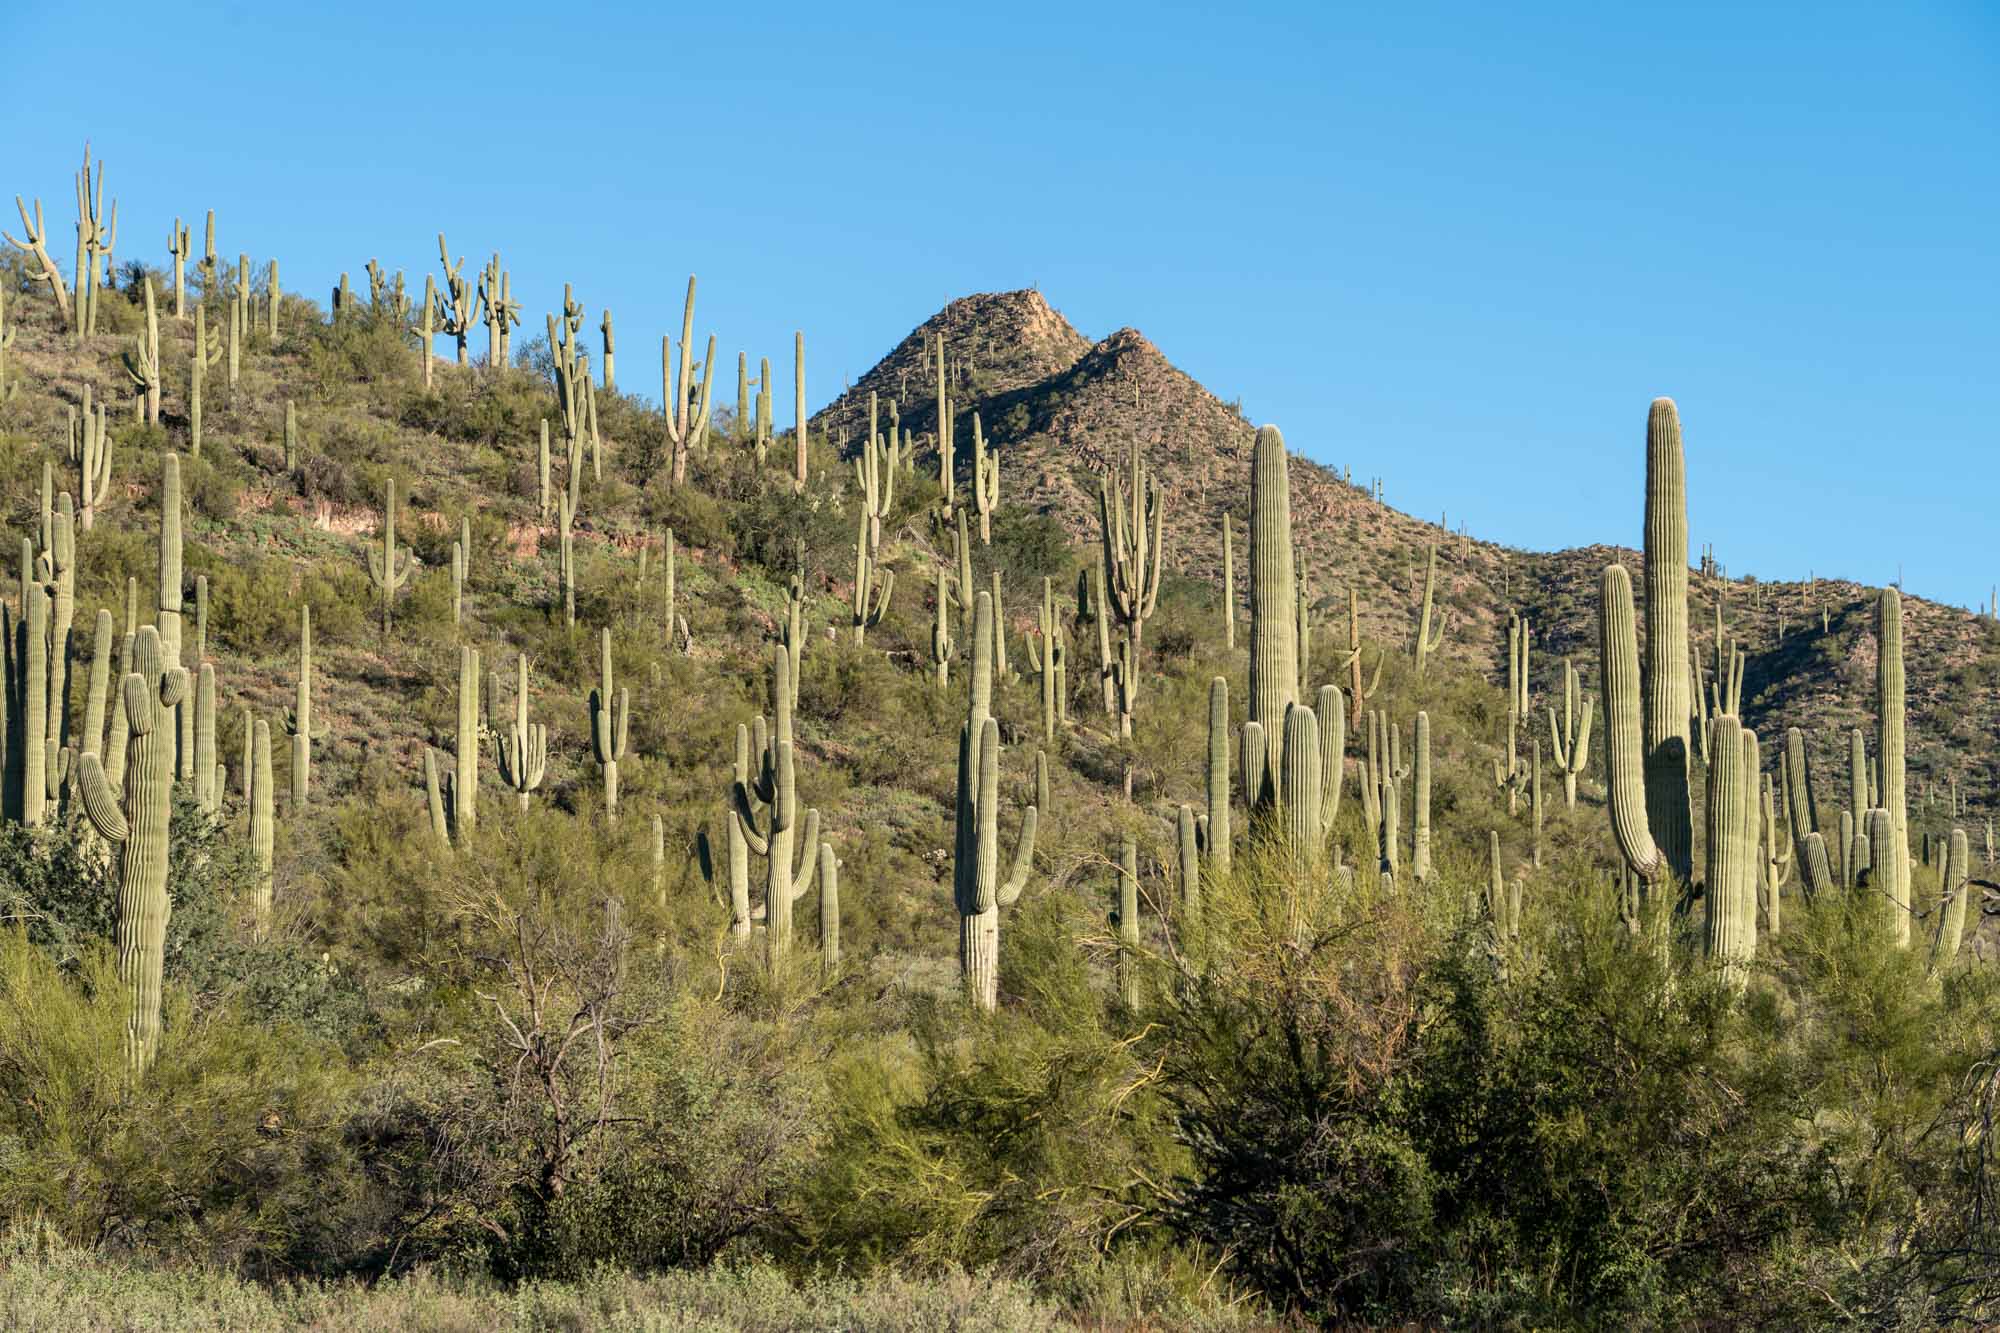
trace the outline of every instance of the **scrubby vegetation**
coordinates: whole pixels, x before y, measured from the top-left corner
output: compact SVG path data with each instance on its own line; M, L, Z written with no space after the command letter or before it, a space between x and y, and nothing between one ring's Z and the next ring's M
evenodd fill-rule
M970 424L980 371L933 347L929 437L899 435L886 403L869 438L787 438L763 381L731 412L713 366L678 367L665 413L593 377L576 310L510 354L504 272L415 306L381 273L330 316L249 264L127 269L88 306L19 252L0 262L0 498L28 549L7 635L6 817L0 830L0 1313L6 1326L803 1328L1936 1326L2000 1316L1990 1128L2000 1076L2000 978L1974 954L1982 910L1955 822L1902 791L1902 661L1884 597L1869 672L1897 771L1859 781L1852 812L1917 848L1867 875L1799 759L1761 812L1724 645L1706 725L1691 682L1675 772L1640 722L1637 630L1623 571L1605 576L1606 642L1631 670L1475 640L1445 574L1453 544L1389 555L1413 580L1400 634L1350 628L1336 570L1295 575L1283 444L1267 431L1224 508L1249 519L1245 617L1200 570L1221 551L1179 552L1172 453L1124 462L1101 514L1014 502L1009 459ZM105 415L111 481L83 526L67 443L86 385ZM451 331L491 316L488 364L434 364L418 330ZM193 317L229 327L193 440ZM1532 752L1567 701L1559 734L1575 804ZM1648 518L1673 511L1656 404ZM1601 726L1578 730L1575 670L1595 681ZM1647 610L1675 596L1649 541ZM1680 658L1687 661L1685 502L1680 502ZM1657 793L1675 780L1686 831L1663 823ZM1083 459L1048 491L1096 485Z

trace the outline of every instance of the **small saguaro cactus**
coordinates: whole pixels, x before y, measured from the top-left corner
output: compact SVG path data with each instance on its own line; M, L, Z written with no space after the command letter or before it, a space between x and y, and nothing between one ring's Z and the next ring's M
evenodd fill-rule
M291 804L294 817L303 812L309 796L312 730L312 638L310 605L301 605L299 669L294 707L285 715L284 727L291 740Z
M852 600L852 639L857 645L864 642L866 631L879 625L889 609L896 575L893 570L881 570L869 549L867 530L872 516L865 510L860 515L856 546L856 566Z
M602 768L606 822L615 825L618 809L618 765L627 752L629 736L629 691L620 687L613 696L613 674L610 629L605 627L600 634L600 686L590 697L593 754Z
M1416 673L1419 681L1425 677L1429 658L1441 645L1445 631L1444 616L1438 616L1435 634L1432 629L1436 575L1436 546L1433 542L1427 549L1426 571L1415 641L1415 657Z
M831 841L821 840L818 850L819 870L819 926L823 976L830 978L838 972L841 959L838 858Z
M998 503L1000 488L1000 467L997 452L989 448L984 438L979 414L975 410L973 417L974 446L972 457L972 488L975 507L979 515L980 542L991 545L991 516Z
M406 585L415 559L407 548L398 549L395 532L396 512L396 483L392 477L386 484L384 519L381 531L380 551L370 550L368 558L368 571L371 582L379 592L384 635L391 631L395 595Z
M775 966L790 950L793 906L811 887L818 868L819 814L816 808L801 809L797 792L789 656L781 644L774 649L771 694L774 723L767 734L761 716L752 731L765 742L759 754L749 754L751 732L739 727L738 750L747 779L732 784L733 817L749 851L767 858L765 913L767 959ZM797 846L802 825L803 846Z
M1763 904L1766 934L1774 936L1780 932L1782 923L1781 891L1788 876L1794 855L1794 846L1783 836L1785 824L1779 812L1780 806L1776 783L1767 773L1763 777L1760 813L1761 855L1761 900Z
M1041 728L1044 743L1052 742L1055 736L1057 719L1057 654L1055 649L1058 624L1054 603L1052 580L1045 576L1042 581L1042 600L1038 610L1036 632L1026 638L1029 667L1036 673L1039 685Z
M1553 705L1547 708L1553 765L1563 779L1565 808L1574 811L1576 803L1578 779L1588 766L1590 737L1596 702L1594 698L1581 695L1580 677L1569 657L1563 659L1563 709L1560 720Z
M1210 682L1207 741L1206 786L1206 809L1196 828L1211 876L1224 877L1230 873L1232 864L1232 837L1230 795L1229 726L1228 689L1226 676L1215 676Z
M997 1005L1000 911L1019 899L1032 865L1039 807L1026 807L1010 870L1003 881L999 876L998 780L1000 741L998 723L990 714L994 610L989 592L977 595L973 626L967 717L960 734L954 862L954 902L961 921L961 973L969 997L977 1008L991 1012Z
M529 665L525 653L517 657L517 683L514 720L511 730L497 738L498 766L503 780L516 791L520 810L529 809L530 794L540 786L545 776L548 750L547 725L531 723L529 719Z
M465 588L469 580L469 566L471 547L468 516L461 516L460 538L454 542L452 552L453 622L455 626L463 624L463 601Z
M128 1070L136 1077L153 1062L159 1041L163 955L170 903L167 891L168 843L176 744L173 711L188 694L188 673L172 661L156 627L146 625L135 635L120 689L120 706L126 721L126 754L121 792L114 792L95 753L79 757L79 789L85 812L98 836L120 848L115 936L119 976L130 1002L125 1046Z

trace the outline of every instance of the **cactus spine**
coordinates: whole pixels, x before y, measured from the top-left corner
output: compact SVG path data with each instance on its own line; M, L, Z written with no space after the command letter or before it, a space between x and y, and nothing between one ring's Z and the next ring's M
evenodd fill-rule
M1261 727L1264 739L1255 763L1247 744L1243 768L1245 803L1253 811L1268 805L1277 796L1275 776L1283 761L1287 709L1297 702L1298 658L1295 573L1290 518L1288 464L1283 437L1275 426L1259 427L1253 447L1250 536L1250 650L1248 720Z
M170 904L167 892L168 833L176 742L173 711L188 693L187 671L173 662L157 629L148 625L136 634L120 689L120 704L127 721L127 749L122 793L114 793L96 754L79 758L79 789L87 816L100 837L120 847L118 900L115 933L119 976L129 1000L126 1052L128 1070L136 1077L152 1063L159 1037L163 950Z
M1554 768L1563 777L1565 808L1574 811L1576 803L1578 778L1588 766L1590 734L1595 710L1595 699L1581 694L1580 677L1569 657L1563 659L1563 710L1560 721L1552 704L1547 710L1551 741L1551 755Z
M503 780L516 791L520 810L529 809L530 794L540 786L545 776L548 746L546 724L534 724L529 721L529 666L525 653L517 656L517 684L514 721L511 731L500 736L497 742L499 771Z
M1416 673L1419 680L1425 678L1429 657L1441 646L1445 628L1443 616L1439 616L1436 631L1432 633L1432 627L1436 573L1436 546L1433 542L1427 549L1426 571L1415 643L1415 657Z
M998 723L990 714L994 610L989 593L980 592L975 605L967 716L960 735L954 864L954 902L961 920L961 972L969 997L978 1008L991 1012L997 1004L1000 911L1019 899L1032 864L1038 817L1037 806L1026 807L1010 870L1004 880L999 877L998 780L1000 745Z
M590 701L593 752L602 769L606 819L608 824L616 824L618 804L618 765L627 752L629 737L629 692L621 687L613 697L613 674L610 630L606 628L600 632L600 688L592 693Z
M391 632L395 596L409 579L413 563L412 553L406 548L399 550L396 540L396 483L391 477L386 484L384 519L381 535L381 549L369 553L368 571L371 582L379 592L384 636Z

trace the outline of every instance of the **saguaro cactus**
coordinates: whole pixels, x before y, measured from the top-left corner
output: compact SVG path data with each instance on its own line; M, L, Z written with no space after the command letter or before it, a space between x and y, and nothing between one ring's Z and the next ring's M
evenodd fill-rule
M454 771L449 792L452 829L455 843L465 846L476 830L478 812L480 695L481 675L479 650L463 645L460 656L457 729Z
M1445 632L1444 617L1439 616L1435 634L1431 630L1432 625L1436 574L1436 546L1433 542L1427 548L1426 571L1415 641L1415 659L1416 673L1419 680L1425 678L1429 656L1440 647Z
M1026 807L1011 867L1005 881L999 877L998 782L1000 743L998 724L990 715L994 610L989 592L980 592L975 606L967 717L960 736L954 867L954 902L961 920L961 971L969 998L981 1010L992 1011L997 1003L1000 910L1019 899L1032 864L1039 808Z
M1141 998L1138 958L1140 944L1137 843L1134 835L1128 832L1121 836L1117 907L1112 919L1117 930L1118 944L1118 977L1121 1001L1127 1009L1137 1009Z
M17 208L23 225L25 240L17 239L1 230L0 237L37 261L40 270L36 277L47 285L65 324L71 319L71 308L67 284L60 270L46 249L46 231L40 199L34 201L32 218L28 207L17 194Z
M1706 952L1739 986L1745 979L1745 969L1754 956L1756 935L1758 757L1756 737L1728 713L1712 719L1706 824Z
M832 843L824 840L819 844L819 926L823 977L831 977L837 973L841 962L838 859Z
M1131 663L1124 673L1119 710L1120 736L1131 736L1132 710L1137 695L1137 674L1142 657L1144 624L1156 605L1162 569L1164 496L1147 471L1135 436L1129 453L1129 493L1110 468L1100 478L1100 515L1107 597L1105 609L1117 619L1131 645Z
M1590 734L1595 710L1595 698L1581 695L1579 675L1569 657L1563 659L1563 709L1560 720L1552 704L1547 710L1551 741L1551 755L1554 766L1563 779L1566 809L1574 811L1576 803L1578 778L1588 766Z
M1215 676L1211 681L1209 692L1206 780L1206 811L1197 829L1211 876L1228 876L1232 866L1230 785L1228 685L1225 676Z
M548 749L548 735L546 724L534 724L529 721L529 665L525 654L518 654L515 717L511 731L500 736L497 743L499 770L503 780L516 791L520 810L529 809L530 794L541 785L545 775Z
M1656 398L1649 409L1644 544L1647 616L1647 673L1642 684L1645 698L1644 770L1646 814L1669 869L1685 883L1692 875L1692 811L1690 793L1690 695L1687 578L1688 574L1685 464L1680 425L1672 398Z
M370 579L380 595L383 630L386 636L391 630L395 596L408 581L413 563L412 553L406 548L398 549L395 536L396 504L395 480L391 477L386 484L384 517L380 552L370 551L368 569Z
M1954 828L1950 832L1942 878L1942 904L1939 923L1933 942L1932 964L1933 970L1949 965L1959 952L1970 902L1968 839L1964 829Z
M291 795L292 811L295 816L303 812L309 797L312 729L312 694L311 690L312 646L310 605L301 605L299 670L294 708L288 711L284 720L285 730L291 738Z
M275 826L274 805L274 782L271 757L271 739L269 723L261 718L254 722L250 812L250 835L257 866L257 876L253 892L253 902L258 933L262 935L268 928L272 904Z
M149 276L144 282L146 319L144 335L135 335L133 348L126 356L125 363L128 375L142 397L141 412L144 421L155 426L159 422L162 382L158 322L152 283Z
M1802 887L1810 904L1820 893L1832 889L1833 878L1819 821L1802 731L1795 727L1788 730L1780 757L1787 820ZM1843 864L1850 855L1847 836L1841 836L1839 844Z
M709 420L715 365L715 339L711 333L697 380L691 362L696 276L689 275L676 376L671 338L662 336L662 413L671 450L672 485L679 486L685 482L686 463L692 445L706 434ZM605 378L607 392L612 386L610 314L605 312Z
M122 793L114 792L95 753L79 757L79 789L86 814L99 836L120 847L115 935L119 976L130 1001L125 1050L128 1068L135 1077L152 1063L159 1041L163 951L170 904L167 892L168 834L176 745L173 711L188 694L188 673L172 661L157 629L147 625L136 634L120 689L120 707L126 718L127 747Z
M629 736L629 692L621 687L614 696L610 630L606 628L600 632L600 688L592 692L590 703L593 753L602 770L606 818L607 823L616 824L618 805L618 765L627 752Z
M1246 804L1252 811L1269 804L1276 794L1274 776L1283 758L1285 712L1297 701L1298 661L1296 606L1297 591L1290 519L1288 463L1283 437L1275 426L1259 427L1253 448L1251 487L1250 552L1250 647L1248 720L1259 724L1264 734L1262 753L1254 765L1247 743L1242 775Z
M204 302L198 301L195 308L194 333L190 362L189 418L190 432L190 453L197 458L201 452L204 397L208 371L219 363L223 352L220 331L210 327L206 319ZM290 453L288 449L287 458L289 471Z
M1414 775L1414 836L1412 862L1412 873L1418 884L1427 883L1431 872L1431 762L1430 725L1427 711L1418 711L1415 719L1413 767Z
M1905 689L1902 644L1902 611L1899 591L1892 586L1883 588L1878 597L1876 619L1878 753L1881 761L1880 806L1888 810L1893 821L1891 842L1885 847L1878 838L1873 850L1878 882L1888 893L1887 910L1892 941L1899 947L1907 947L1910 940L1909 846L1905 746Z
M819 865L819 812L810 808L803 810L803 847L798 847L801 811L796 785L790 657L781 644L774 648L771 699L774 721L750 779L733 784L734 817L750 851L767 858L765 910L767 960L774 966L790 951L793 910L796 901L810 890ZM749 767L745 734L739 729L739 755ZM761 735L765 731L760 717L754 730ZM757 812L761 806L765 814L760 828Z
M984 438L979 414L975 411L973 415L974 447L972 457L972 488L975 507L979 515L980 542L991 545L991 516L998 503L1000 470L997 452L989 448Z

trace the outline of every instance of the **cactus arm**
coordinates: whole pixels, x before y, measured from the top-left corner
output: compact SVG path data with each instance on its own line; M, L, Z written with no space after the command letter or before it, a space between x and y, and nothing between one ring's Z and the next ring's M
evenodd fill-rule
M85 813L97 834L109 843L120 844L126 840L129 829L117 795L106 778L99 755L93 752L84 752L76 761L77 783Z

